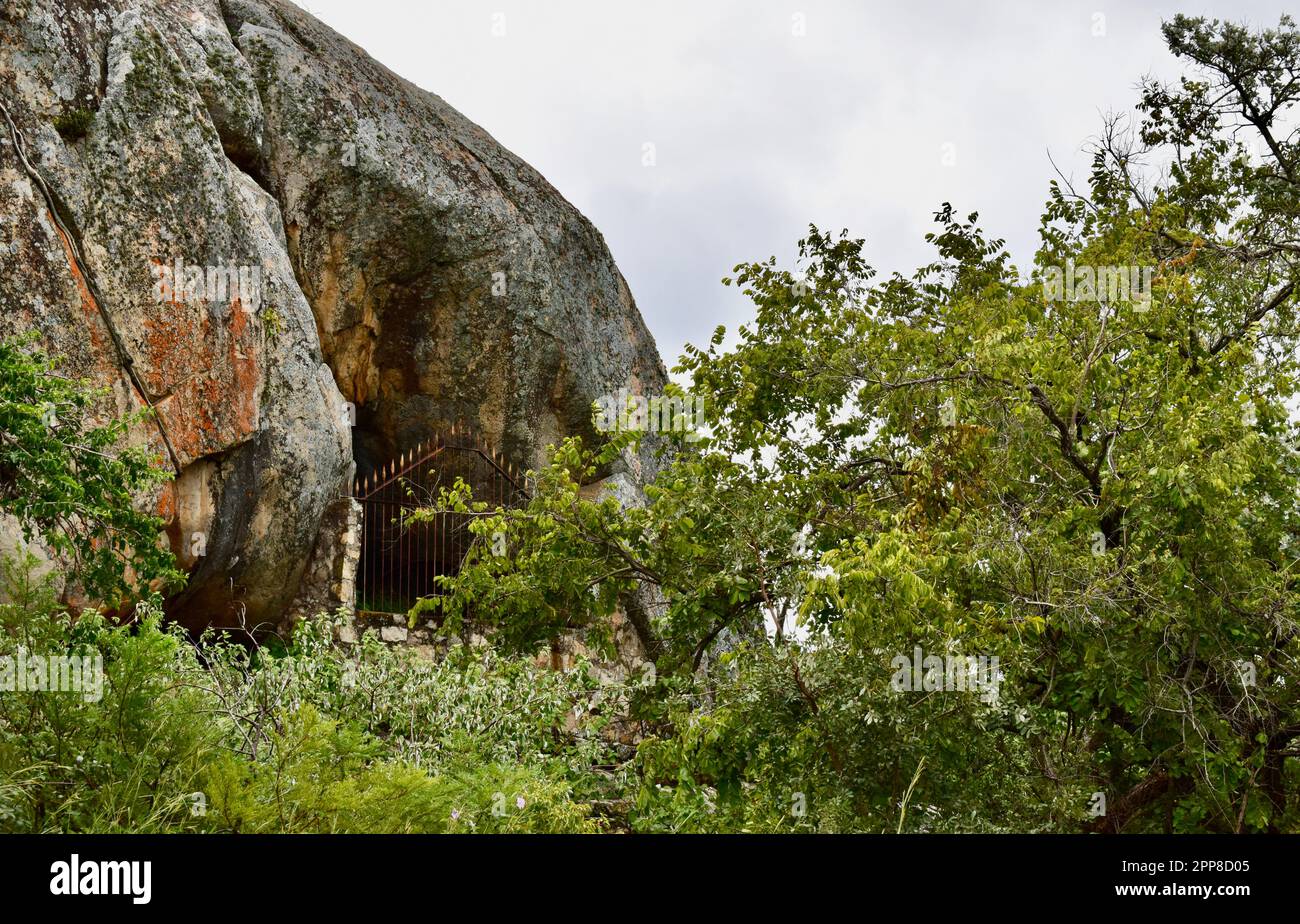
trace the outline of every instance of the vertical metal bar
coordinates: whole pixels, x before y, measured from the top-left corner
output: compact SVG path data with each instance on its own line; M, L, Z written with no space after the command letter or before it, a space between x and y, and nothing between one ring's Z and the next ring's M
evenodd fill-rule
M396 537L396 584L398 588L398 596L392 612L400 612L403 603L406 603L406 525L403 521L406 517L406 507L402 507L402 489L396 489L396 508L394 512L398 533Z
M423 595L429 595L432 589L432 585L430 581L428 572L429 542L429 530L427 521L423 526L421 534L421 549L420 564ZM420 475L421 491L424 497L428 498L429 494L428 485L428 462L422 462Z
M401 568L400 584L401 588L401 599L399 603L399 610L408 609L410 596L409 589L409 547L410 533L407 520L408 509L407 502L403 489L399 489L400 508L399 513L401 520L400 546L401 552L399 560Z
M400 511L397 507L390 490L389 497L389 514L391 527L392 547L390 554L390 569L392 589L392 593L390 597L389 613L396 612L396 607L400 599L400 583L401 579L400 564L400 549L401 543L400 520Z
M400 597L398 607L399 611L404 611L409 608L409 582L410 536L408 516L409 512L409 500L406 495L406 488L404 476L400 476L396 488L399 508L398 513L400 527L399 540L399 556L400 576L399 581Z
M369 525L367 519L368 508L363 499L362 504L362 531L360 551L361 558L356 577L356 588L357 598L355 604L355 610L361 611L365 598L365 574L371 539L368 529Z
M396 496L398 496L398 508L395 513L398 517L398 603L394 609L400 612L406 603L406 499L402 495L402 482L399 477L396 486Z
M448 512L443 515L442 520L439 541L439 556L438 565L440 575L449 573L446 567L448 538L452 514ZM445 462L442 468L441 475L444 485L449 486L449 477L453 469L454 461L454 450L451 450L449 455L444 456Z
M379 611L378 603L380 590L384 535L382 519L382 503L375 496L371 501L372 516L375 528L375 539L372 556L370 590L371 600L371 610Z
M422 525L419 541L420 552L419 559L420 580L421 596L427 596L429 592L429 584L427 572L428 538L427 523ZM424 468L422 464L420 475L421 495L428 498L427 480L424 476Z
M426 523L422 538L422 566L425 594L431 594L437 589L431 578L430 567L431 550L430 545L431 536L430 529L432 521ZM429 486L431 482L430 473L430 464L426 462L422 469L422 482L426 498L430 492Z
M372 556L370 594L371 592L372 609L376 611L381 610L378 603L381 594L382 574L382 565L384 553L385 531L383 520L383 507L380 494L376 494L371 500L372 516L375 526L375 541Z
M381 570L384 551L385 532L382 520L383 512L382 503L377 496L373 496L371 502L372 514L375 524L375 540L372 555L371 578L371 590L372 610L379 611L378 602L380 594L380 585L382 581Z
M415 574L415 568L416 554L415 549L418 538L414 524L410 523L409 514L414 511L413 499L409 494L406 499L407 507L405 512L408 517L406 567L408 590L408 596L411 603L416 599ZM411 483L410 474L408 470L407 483L408 490Z
M413 599L418 600L423 594L423 567L421 549L422 549L423 531L422 525L417 525L413 540L414 548L412 564L413 586ZM411 472L411 481L415 491L415 501L418 509L424 495L422 479L418 476L420 471L418 460Z
M403 527L402 540L403 552L402 559L403 605L407 610L412 599L411 586L411 543L412 537L408 516L410 511L409 500L403 493L402 502L402 511Z
M439 517L439 526L437 539L436 560L435 566L438 574L445 574L443 563L445 559L445 548L448 514L444 511ZM445 489L447 486L446 479L449 469L451 458L445 450L442 456L438 475L440 487Z

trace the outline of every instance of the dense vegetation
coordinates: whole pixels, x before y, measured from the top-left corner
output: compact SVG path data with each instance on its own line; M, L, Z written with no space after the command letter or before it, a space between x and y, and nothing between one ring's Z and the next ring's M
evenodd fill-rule
M451 637L472 624L493 642L428 664L367 638L353 650L331 644L333 615L305 623L281 650L210 637L197 646L160 623L147 583L175 579L128 500L153 477L134 455L107 452L122 430L84 426L80 393L22 344L0 349L0 506L79 555L78 583L118 591L132 586L141 603L127 626L87 613L71 619L26 562L11 563L0 651L100 651L108 677L102 698L0 694L0 828L19 830L458 831L1300 831L1300 603L1296 575L1300 538L1296 283L1300 280L1300 146L1293 128L1300 91L1300 34L1289 20L1263 31L1178 17L1164 27L1169 48L1190 65L1178 85L1144 84L1137 117L1105 122L1084 189L1062 179L1050 188L1033 268L1022 274L977 221L945 205L936 213L935 260L909 276L876 277L858 239L809 229L794 270L770 260L738 266L730 278L755 304L754 321L683 356L678 370L707 401L708 437L668 440L664 467L637 508L580 493L643 436L629 428L594 446L567 440L519 510L490 511L459 488L441 503L478 513L479 544L436 608ZM578 633L608 653L613 614L625 612L647 663L624 684L534 668L532 655L564 633ZM966 690L915 656L982 659L997 666Z

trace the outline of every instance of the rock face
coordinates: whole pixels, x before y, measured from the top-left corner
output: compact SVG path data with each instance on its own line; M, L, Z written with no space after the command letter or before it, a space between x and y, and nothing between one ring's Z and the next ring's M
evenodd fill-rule
M0 337L35 331L42 347L62 360L64 371L108 387L103 415L155 407L157 422L136 429L178 473L153 499L191 584L168 608L187 625L277 625L295 608L309 561L357 469L363 473L460 419L469 422L517 464L533 465L563 436L591 431L591 401L620 389L656 394L666 379L657 351L600 236L542 177L438 98L413 86L289 3L269 0L0 0L0 99L21 134L26 160L49 188L42 190L0 122ZM649 459L629 458L625 476L637 481Z

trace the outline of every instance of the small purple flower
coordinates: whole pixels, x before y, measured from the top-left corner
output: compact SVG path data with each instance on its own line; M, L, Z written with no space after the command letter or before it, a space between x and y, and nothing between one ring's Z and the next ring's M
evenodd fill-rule
M518 796L516 800L516 805L518 809L523 809L526 804L524 797Z
M461 814L459 809L453 809L451 813L451 820L454 821L458 820Z

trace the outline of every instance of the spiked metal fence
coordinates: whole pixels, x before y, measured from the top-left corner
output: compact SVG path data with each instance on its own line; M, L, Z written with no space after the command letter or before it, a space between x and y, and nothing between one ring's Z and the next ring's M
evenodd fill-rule
M477 435L458 423L446 434L439 434L355 482L353 496L362 508L362 542L356 582L356 608L361 612L406 613L419 599L439 595L437 576L457 574L475 538L468 528L474 516L451 512L439 513L426 522L410 523L409 516L416 509L433 506L443 488L451 488L459 477L472 487L475 499L485 501L493 507L515 505L523 495L520 476L508 462Z

